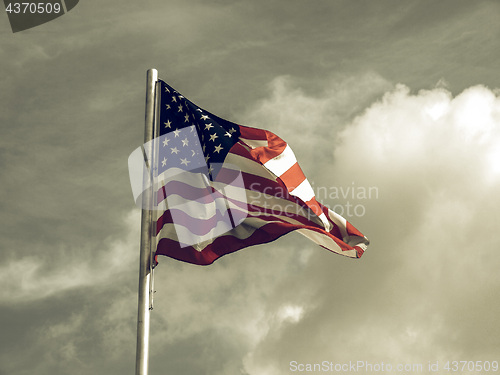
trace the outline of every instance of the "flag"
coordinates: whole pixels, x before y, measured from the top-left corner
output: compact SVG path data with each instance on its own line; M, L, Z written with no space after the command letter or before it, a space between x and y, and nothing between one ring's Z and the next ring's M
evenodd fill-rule
M270 131L236 124L223 119L195 105L163 81L159 81L160 95L157 124L159 128L154 176L160 184L155 195L158 208L155 212L154 235L156 239L156 256L163 255L194 264L207 265L224 255L254 245L271 242L292 231L300 233L315 243L335 253L354 258L360 258L369 243L366 237L345 219L316 200L313 189L299 166L292 150L286 142Z

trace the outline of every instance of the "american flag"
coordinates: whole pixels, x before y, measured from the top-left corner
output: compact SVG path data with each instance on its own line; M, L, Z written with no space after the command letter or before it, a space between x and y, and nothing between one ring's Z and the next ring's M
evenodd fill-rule
M298 164L294 154L286 142L270 131L239 125L225 120L195 105L163 81L159 81L160 88L159 113L157 123L159 127L159 139L155 175L161 183L156 195L158 204L163 204L164 209L156 211L156 256L163 255L194 264L205 265L213 263L217 258L249 246L271 242L292 231L298 232L317 244L335 253L358 259L365 251L369 242L365 236L338 214L317 202L312 188Z

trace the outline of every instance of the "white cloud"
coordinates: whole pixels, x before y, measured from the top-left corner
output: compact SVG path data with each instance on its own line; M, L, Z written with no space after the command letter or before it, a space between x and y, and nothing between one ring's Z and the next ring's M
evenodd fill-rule
M304 309L303 306L286 304L281 307L278 313L278 317L279 321L284 322L288 321L289 322L296 323L301 320L302 317L304 313Z
M288 361L356 360L425 363L458 355L479 360L491 357L498 349L498 331L495 315L500 309L500 304L492 298L500 289L500 280L498 276L500 239L496 235L500 209L498 161L500 142L500 100L498 93L483 86L471 87L455 97L442 87L411 94L409 88L399 84L354 119L347 121L343 130L337 133L335 142L331 139L320 140L320 126L332 118L332 109L325 105L341 94L330 91L331 97L315 98L298 89L279 91L279 84L271 99L258 107L258 118L274 117L274 129L284 128L278 133L286 140L299 138L302 134L286 132L285 127L296 120L297 127L305 121L305 107L312 120L304 132L303 146L294 149L299 161L315 165L316 185L329 186L377 186L379 195L375 198L362 201L366 211L366 216L348 218L373 241L367 252L356 264L332 261L328 264L318 248L305 265L309 279L307 284L294 290L315 295L317 299L295 323L282 325L270 319L273 303L260 299L265 313L260 316L270 324L244 359L248 374L288 374ZM313 163L318 155L329 155L328 162ZM293 318L283 307L275 312ZM286 288L273 283L275 293Z
M28 302L45 298L75 288L92 286L106 282L131 267L133 262L138 257L140 218L140 210L133 210L124 218L124 225L128 228L123 232L127 233L124 238L110 239L104 243L103 248L98 251L94 249L77 248L70 245L53 253L51 257L31 255L4 263L0 269L0 283L4 286L0 292L0 303L7 303ZM97 258L89 254L98 254Z
M251 108L242 116L249 125L270 130L282 137L294 147L300 147L304 150L310 149L312 143L319 148L327 147L330 136L338 131L346 120L350 118L367 103L390 88L390 84L378 74L368 73L361 77L336 79L326 79L323 88L312 95L307 93L289 76L276 77L269 85L270 97L261 101Z

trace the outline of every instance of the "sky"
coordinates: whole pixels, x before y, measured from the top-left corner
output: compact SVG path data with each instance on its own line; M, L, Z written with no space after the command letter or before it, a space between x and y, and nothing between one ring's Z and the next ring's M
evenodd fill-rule
M32 29L12 34L7 15L0 16L0 169L0 375L70 375L134 373L135 359L140 229L140 212L133 202L127 167L128 157L143 141L146 70L156 67L159 76L200 107L236 123L271 130L288 142L322 203L338 211L370 239L370 246L361 259L351 259L330 253L293 232L269 244L251 247L224 257L209 266L195 266L161 256L155 272L155 297L151 320L150 374L217 375L279 375L317 373L445 374L447 361L467 361L467 367L500 361L499 191L500 183L500 47L500 2L495 0L360 0L150 1L138 2L83 0L66 15ZM333 367L307 371L308 367L328 363ZM455 373L480 373L460 368Z

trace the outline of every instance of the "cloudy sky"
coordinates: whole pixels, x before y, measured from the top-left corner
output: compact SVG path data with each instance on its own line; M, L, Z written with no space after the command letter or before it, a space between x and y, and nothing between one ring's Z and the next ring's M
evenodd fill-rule
M500 209L500 52L500 2L493 0L361 0L151 1L82 0L69 14L43 25L13 35L6 14L0 17L0 169L0 375L36 375L132 374L135 360L140 212L134 205L127 169L128 155L143 142L146 70L156 67L161 77L198 105L231 121L273 131L289 142L322 203L335 208L371 239L371 246L361 259L353 260L330 253L297 234L289 234L274 243L248 248L202 268L163 257L155 273L156 293L151 325L150 374L219 375L281 375L299 373L299 364L364 362L371 365L392 364L392 374L418 373L398 371L397 365L423 365L421 373L428 373L428 363L438 363L441 374L446 361L500 361L499 213Z

